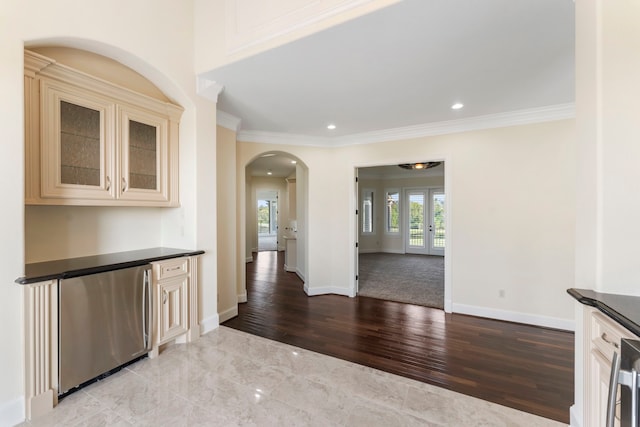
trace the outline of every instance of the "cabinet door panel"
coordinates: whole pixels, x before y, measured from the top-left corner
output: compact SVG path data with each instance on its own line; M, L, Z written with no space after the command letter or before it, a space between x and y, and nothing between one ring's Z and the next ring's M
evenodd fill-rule
M119 198L127 200L156 201L169 201L167 175L168 165L168 120L163 118L132 107L120 107L121 165L121 173L122 177L119 190Z
M41 197L80 199L112 199L116 196L111 184L113 174L113 164L114 136L112 131L114 116L114 105L107 100L87 92L78 90L72 86L61 83L42 80L41 87L41 101L44 107L41 114L42 143L41 148L42 158Z
M187 318L188 311L187 304L187 298L188 278L185 276L168 279L158 284L158 295L157 300L159 320L158 323L158 343L162 344L182 334L186 333L188 329Z

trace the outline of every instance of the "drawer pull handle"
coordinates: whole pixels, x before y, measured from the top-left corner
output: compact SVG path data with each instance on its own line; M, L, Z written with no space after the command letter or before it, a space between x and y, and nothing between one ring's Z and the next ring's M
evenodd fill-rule
M179 266L178 266L171 268L167 268L166 271L168 271L166 272L179 270L183 267Z
M168 293L165 289L163 292L163 304L166 304Z
M619 344L608 339L606 334L604 331L601 335L601 339L605 342L615 347L616 349L619 348Z

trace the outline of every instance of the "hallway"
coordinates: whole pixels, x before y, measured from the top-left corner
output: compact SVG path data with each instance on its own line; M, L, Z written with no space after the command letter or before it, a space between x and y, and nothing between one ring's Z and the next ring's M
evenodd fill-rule
M569 407L573 402L573 333L450 313L430 308L363 297L350 298L336 295L307 297L303 290L303 282L293 273L286 273L283 268L284 256L283 252L262 252L254 255L254 263L247 263L247 284L248 302L239 305L239 315L223 324L228 327L402 376L566 423L569 419Z

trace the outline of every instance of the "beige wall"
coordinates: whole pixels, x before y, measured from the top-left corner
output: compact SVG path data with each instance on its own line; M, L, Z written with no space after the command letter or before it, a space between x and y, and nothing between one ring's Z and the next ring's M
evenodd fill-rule
M237 237L236 198L235 162L236 152L236 132L218 125L217 130L217 160L216 164L217 182L217 226L218 288L218 312L220 316L220 321L223 322L237 315L237 306L238 300L236 292Z
M357 232L353 213L356 205L353 185L356 167L405 162L417 157L445 161L449 243L446 260L451 291L449 305L456 311L568 328L572 327L573 310L571 300L565 296L565 290L574 279L575 161L575 136L573 119L545 123L374 144L335 148L287 146L238 142L238 165L244 164L260 153L273 150L290 152L308 165L308 246L307 285L309 294L332 292L352 296L355 276L353 243ZM499 290L505 290L505 297L499 298Z
M22 288L12 282L24 273L26 233L23 184L24 168L23 115L23 50L25 45L62 44L95 52L119 61L144 76L185 109L180 126L180 185L181 207L162 210L161 215L151 208L149 222L162 227L152 236L141 210L112 209L104 219L101 214L97 220L111 228L116 224L124 227L114 231L128 235L141 230L141 236L126 236L130 243L205 249L200 274L203 299L199 314L208 329L217 326L215 231L215 173L210 161L215 161L215 105L198 98L195 92L193 46L193 6L192 2L154 1L145 0L133 3L120 0L99 3L93 2L80 3L69 0L50 1L36 0L28 2L11 0L0 2L0 94L0 119L4 142L0 146L0 178L6 185L0 217L0 274L5 285L0 287L0 335L3 345L0 362L0 425L14 425L24 417ZM87 211L72 209L53 213L56 223L63 224L71 218L73 225L82 224L82 230L88 230L95 217ZM93 247L100 251L129 246L112 239L106 241L101 238ZM67 239L75 245L81 240L74 227ZM43 210L26 213L29 218L47 216ZM39 249L39 256L49 256L50 249ZM180 28L180 31L166 31L167 28Z

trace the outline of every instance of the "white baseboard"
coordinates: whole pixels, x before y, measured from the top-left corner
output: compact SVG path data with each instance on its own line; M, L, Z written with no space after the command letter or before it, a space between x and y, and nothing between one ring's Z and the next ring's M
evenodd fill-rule
M297 268L296 267L295 272L300 279L304 282L306 286L306 280L304 274Z
M203 335L209 332L218 328L220 323L218 314L216 314L208 318L202 320L200 324L200 334Z
M306 282L303 287L305 292L308 296L312 296L328 294L334 294L346 296L350 297L354 297L353 290L349 289L335 287L309 288Z
M464 304L452 303L452 312L456 313L465 314L481 317L527 324L564 330L571 331L575 331L575 322L571 319L563 319L536 315L517 312L477 306L473 306Z
M242 294L238 294L237 297L238 303L246 303L247 301L247 296L246 289Z
M376 253L380 252L380 250L376 248L368 248L370 249L362 248L358 248L358 253L363 254L372 253Z
M405 250L401 249L383 249L379 252L383 253L400 254L406 254Z
M20 397L13 400L6 402L0 404L0 426L14 426L21 423L25 421L25 404L24 397Z
M237 305L236 305L222 312L218 313L220 323L222 323L238 315L238 309Z
M256 247L254 248L252 248L251 251L252 253L256 253L258 252L258 248Z
M577 406L573 405L570 408L570 427L582 427L581 416L581 414L577 414L575 411Z
M251 257L246 257L245 262L246 263L250 263L254 261L253 256L249 256Z
M286 264L284 264L284 270L288 272L296 272L297 269L293 267L290 267Z

